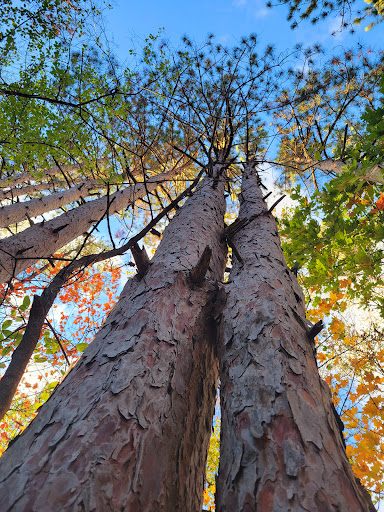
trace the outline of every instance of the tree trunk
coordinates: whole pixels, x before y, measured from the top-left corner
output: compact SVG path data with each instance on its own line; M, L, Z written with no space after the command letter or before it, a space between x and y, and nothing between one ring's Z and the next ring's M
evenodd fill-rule
M328 386L319 377L314 351L314 344L305 315L304 297L293 273L287 268L282 251L274 218L268 211L259 188L257 174L248 164L243 176L239 219L247 224L233 236L232 242L243 262L235 261L230 275L226 308L223 313L220 364L222 423L221 451L217 495L217 511L307 512L334 511L344 512L375 510L368 495L355 479L347 458Z
M12 200L23 195L29 195L40 191L49 190L53 188L54 183L49 183L43 182L45 183L38 183L24 187L20 188L13 188L4 190L0 190L0 201L3 201L4 199L8 199Z
M203 169L188 187L172 201L138 233L120 247L74 259L57 273L39 296L35 295L33 301L28 320L22 338L12 354L11 360L0 380L0 422L9 409L16 391L39 340L44 322L49 311L61 289L74 273L91 265L123 254L131 250L138 269L138 276L144 276L149 266L149 259L145 249L140 249L138 243L151 229L184 199L189 196L198 184L203 173ZM205 255L211 255L210 249L206 248L201 259L203 263ZM197 277L201 274L202 264L197 266L198 273ZM29 274L28 278L33 280L33 274ZM196 274L192 273L192 277Z
M35 178L27 171L20 174L17 173L15 177L11 176L7 178L0 180L0 188L6 188L6 189L35 180ZM44 171L43 171L45 177L49 176L53 176L60 173L60 169L57 167ZM68 170L70 172L81 167L77 166L71 166L69 167L65 167L64 170Z
M20 202L5 206L0 209L0 228L9 226L25 220L28 216L31 218L58 209L62 206L67 205L81 198L88 197L91 190L98 190L107 188L107 185L94 180L89 182L84 182L79 185L70 188L66 190L50 194L42 197Z
M305 165L309 168L316 168L323 171L328 172L333 172L337 174L343 174L346 163L341 160L336 160L330 158L323 160L307 160L303 159L298 161L301 165ZM362 180L375 183L383 184L384 182L383 168L379 165L375 165L359 178ZM356 170L359 171L359 165Z
M141 183L122 189L109 196L105 196L99 199L88 202L76 208L49 221L36 224L19 233L0 241L0 284L9 280L41 259L47 258L70 242L86 232L93 225L102 220L104 216L113 214L132 204L138 199L157 188L159 184L171 179L177 174L178 168L168 172L159 174L147 180L145 184Z
M26 171L20 174L17 173L15 177L10 177L0 180L0 188L7 188L16 187L17 185L36 180L36 177L28 171ZM77 171L81 171L83 164L76 164L74 165L61 167L63 168L55 167L47 170L43 170L37 171L43 173L45 178L49 176L54 176L62 172L64 172L70 175L72 173ZM105 166L108 162L108 158L102 158L96 161L96 165L100 165Z
M215 325L211 318L217 281L222 278L225 261L225 248L220 241L225 207L223 179L205 178L195 193L178 212L164 233L162 241L144 277L131 279L125 287L118 303L89 347L31 424L0 459L0 489L2 510L16 512L80 511L194 512L201 510L206 453L208 448L217 381L217 359L215 353ZM202 261L207 274L206 280L197 279L201 275ZM204 256L208 245L212 251L210 262Z

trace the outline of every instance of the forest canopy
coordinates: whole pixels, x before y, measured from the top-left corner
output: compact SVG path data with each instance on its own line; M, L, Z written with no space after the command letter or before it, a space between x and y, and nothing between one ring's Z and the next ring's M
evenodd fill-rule
M279 433L271 428L269 436L257 432L263 402L270 417L286 417L273 409L279 398L269 399L270 382L251 396L244 376L267 361L255 348L268 335L285 339L279 328L280 296L291 316L287 332L297 322L310 349L283 343L276 353L287 359L287 373L282 376L293 418L299 424L298 404L289 392L291 374L309 384L305 396L321 396L342 467L353 466L348 480L365 510L374 510L384 491L384 327L383 225L384 206L384 83L382 50L358 46L330 50L317 43L307 47L301 44L280 53L253 33L230 45L210 35L201 43L185 35L176 48L162 33L148 34L140 49L130 49L130 64L123 64L111 49L104 27L105 5L84 1L6 0L0 7L0 299L0 436L5 465L29 435L39 437L38 424L63 413L52 405L89 377L81 404L91 399L95 364L102 375L101 403L113 418L114 402L104 396L128 393L117 406L119 422L135 420L139 426L132 438L142 431L166 431L151 408L162 418L183 413L187 419L178 429L182 440L177 452L182 475L191 471L197 490L189 489L188 500L197 494L205 509L215 510L215 488L218 481L217 510L224 511L230 500L243 503L250 446L244 441L242 463L234 459L239 440L227 433L249 428L257 450L273 450L271 438L279 445ZM318 3L278 1L289 6L288 20L300 27L308 17L314 24L330 16L341 16L341 30L361 23L380 32L383 5L380 0L355 11L355 2ZM286 473L296 481L307 464L307 444L316 445L314 429L307 436L298 426L306 457L293 442L297 433L284 441ZM265 278L273 258L286 268L284 291L271 300L276 281ZM153 300L159 310L145 318L152 296L169 287L171 295ZM224 488L239 464L239 492ZM280 238L285 258L274 255L269 234ZM121 364L125 370L134 384L128 390L117 375ZM80 421L70 399L65 398L73 423L68 432ZM216 394L221 395L222 417L212 417ZM254 485L254 503L263 504L267 496ZM185 400L173 406L168 403L172 388ZM105 329L113 341L97 351ZM143 363L131 359L136 338ZM145 441L133 454L145 462ZM121 330L126 349L119 351L116 332ZM197 452L188 453L192 438L200 442ZM121 313L128 296L134 312ZM212 340L202 349L195 340ZM52 479L60 473L52 462ZM280 374L269 365L267 375ZM250 182L263 193L255 196ZM173 377L180 363L182 377ZM274 303L269 310L261 297ZM112 437L120 442L118 426ZM249 264L248 252L258 259ZM305 360L292 353L305 352ZM198 201L207 201L200 211Z

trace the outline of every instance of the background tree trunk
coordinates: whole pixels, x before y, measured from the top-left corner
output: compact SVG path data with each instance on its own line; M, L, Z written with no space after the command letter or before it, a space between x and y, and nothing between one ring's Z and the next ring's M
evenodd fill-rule
M306 165L310 168L316 168L326 172L333 172L339 174L343 174L346 163L342 160L335 160L329 158L324 160L303 160L297 163ZM363 175L359 177L363 181L382 184L384 183L383 171L382 167L378 165L374 165ZM358 164L357 171L360 167Z
M122 189L110 195L86 203L49 221L36 224L17 234L0 241L0 283L4 283L39 260L48 257L61 248L87 231L89 227L102 220L103 216L115 213L130 205L135 201L158 187L163 182L171 179L177 174L178 168L168 172L159 174L147 180L145 184L141 183Z
M25 184L26 182L35 181L34 175L27 171L20 174L18 172L14 177L10 177L4 178L0 180L0 188L11 188L16 186L20 184ZM56 167L46 170L38 172L43 172L45 180L48 177L54 176L60 173L64 172L68 174L77 173L81 174L83 164L76 164L69 166L63 166L62 168ZM105 166L108 162L108 158L102 158L95 161L95 166Z
M78 185L62 191L54 193L27 201L17 202L11 205L5 206L0 209L0 227L6 227L24 220L28 217L34 217L58 209L62 206L67 205L82 198L88 197L90 192L93 190L107 189L107 185L99 182L95 180L88 182L84 182Z
M25 512L58 510L167 512L180 510L194 512L201 509L204 480L204 470L215 400L217 377L217 363L215 344L215 325L211 318L217 280L222 278L225 262L225 246L220 242L225 207L223 179L205 178L196 192L178 212L168 227L147 272L142 279L134 278L127 283L117 304L100 331L76 365L41 410L36 418L0 459L0 490L2 511ZM189 275L208 245L212 251L206 280L194 284Z
M217 511L287 511L303 512L338 511L343 512L376 510L355 479L348 461L327 384L320 379L314 354L314 342L310 338L305 312L304 298L295 276L286 266L274 218L268 211L259 188L257 174L249 164L243 176L239 219L247 224L235 234L232 240L243 262L235 260L231 273L226 307L223 313L220 373L221 385L222 431L220 463L217 494Z
M24 187L18 188L14 188L14 186L10 189L0 190L0 200L9 199L15 199L23 195L29 195L38 192L52 189L55 184L45 182L43 183L38 183Z

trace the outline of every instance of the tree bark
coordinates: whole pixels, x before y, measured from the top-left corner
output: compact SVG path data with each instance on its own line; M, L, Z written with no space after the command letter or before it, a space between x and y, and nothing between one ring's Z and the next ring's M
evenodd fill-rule
M49 183L43 182L45 183L38 183L24 187L20 188L13 188L4 190L0 190L0 201L7 199L14 199L23 195L27 195L46 190L49 190L53 188L53 183Z
M15 177L10 177L0 180L0 188L5 188L16 187L17 185L26 183L35 180L36 178L34 175L27 171L20 174L17 173ZM44 178L51 176L55 176L63 171L69 174L82 169L83 164L76 164L71 166L63 166L62 168L56 167L46 170L42 170L38 171L44 173ZM96 161L96 165L100 165L104 166L108 162L108 158L102 158Z
M208 448L217 381L217 359L215 353L215 325L211 318L216 282L223 274L225 262L225 248L220 241L225 207L224 180L206 177L195 193L178 212L164 233L162 241L144 277L131 279L125 287L119 301L94 340L27 429L9 448L0 460L0 487L2 510L14 512L90 511L170 512L180 510L191 512L201 511L206 452ZM191 282L190 273L199 262L207 245L213 250L206 278L199 286Z
M333 172L337 174L341 174L344 172L345 162L341 160L336 160L330 158L323 160L301 160L297 163L308 166L308 168L316 168L323 171ZM383 184L384 182L383 167L376 165L367 171L365 175L360 176L360 179L375 183Z
M243 262L235 261L230 276L226 306L222 317L220 356L222 427L220 463L217 493L217 512L234 511L304 512L336 511L343 512L375 510L366 491L362 491L352 472L332 405L330 390L319 375L314 353L314 345L305 316L304 297L293 273L287 268L282 251L275 221L265 205L258 184L257 174L249 164L243 174L239 220L245 224L231 239Z
M140 183L120 190L109 196L105 196L99 199L88 202L76 208L49 221L36 224L19 233L0 241L0 283L4 283L41 259L48 257L61 248L87 231L89 227L102 220L103 216L115 213L132 204L138 199L157 188L159 184L171 179L178 173L178 168L168 172L159 174L147 180L146 184Z
M67 205L83 197L88 197L91 190L98 190L107 188L107 184L100 183L96 180L88 182L84 182L79 185L70 188L66 190L54 193L38 198L32 199L28 201L19 202L0 208L0 227L6 227L24 220L28 217L34 217L58 209L62 206Z
M138 233L122 246L95 254L87 255L73 260L59 271L44 290L40 296L35 295L30 312L27 324L22 338L12 355L11 360L0 380L0 422L9 409L18 386L23 376L27 366L37 346L46 317L62 287L78 270L124 253L131 249L136 261L139 254L140 266L146 270L141 273L138 265L137 277L144 277L150 263L145 248L138 249L138 242L162 219L186 197L190 195L200 180L203 171L201 171L189 187L170 203ZM207 245L200 260L209 252L209 257L201 282L204 278L209 265L212 252ZM191 272L190 279L193 279L194 272Z

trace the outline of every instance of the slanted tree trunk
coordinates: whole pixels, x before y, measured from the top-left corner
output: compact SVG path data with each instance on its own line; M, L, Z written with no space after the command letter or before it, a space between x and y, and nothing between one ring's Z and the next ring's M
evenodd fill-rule
M43 182L45 183L38 183L31 185L25 187L17 188L12 187L11 189L0 190L0 201L7 199L15 199L23 195L28 195L45 190L49 190L53 188L53 183L49 183Z
M0 182L0 188L8 189L16 186L20 184L24 184L34 180L33 175L27 171L24 172L13 177L3 178ZM57 175L61 170L57 167L50 169L43 172L45 177ZM72 171L75 169L79 169L79 166L72 166L70 167L65 167L64 170Z
M120 247L74 259L54 276L47 287L43 290L41 295L35 295L32 304L25 330L21 340L13 352L10 363L0 379L0 422L10 408L14 396L28 364L38 343L44 323L48 313L61 289L74 273L91 265L123 254L131 250L138 268L138 275L144 275L149 265L149 261L146 251L139 248L138 243L151 229L183 200L190 195L200 180L204 170L202 170L188 187L171 202L138 233L131 238ZM207 271L206 265L209 261L211 252L208 248L203 252L202 263L191 276L191 280L196 273L198 278L201 274L202 270ZM28 280L33 279L33 274L28 274ZM224 290L221 289L219 294L223 295Z
M194 194L178 212L165 231L161 244L142 279L134 278L127 283L118 302L94 340L27 429L13 443L0 460L0 482L1 510L15 512L87 511L194 512L201 510L205 463L215 399L217 376L217 361L215 345L215 325L211 318L217 286L216 281L222 278L225 261L225 248L220 240L224 224L224 180L206 177Z
M282 251L275 221L262 198L256 172L248 164L243 176L239 219L246 223L231 239L243 262L235 260L230 276L226 306L223 313L220 373L221 385L222 429L220 463L217 493L217 512L247 511L274 512L375 511L368 495L355 479L348 461L328 387L319 375L314 353L314 345L305 316L304 298L293 272L287 268Z
M20 184L24 184L28 182L33 181L36 179L33 174L27 171L24 172L13 177L4 178L0 180L0 188L10 188L15 187ZM63 166L62 168L56 167L47 170L39 171L44 173L44 178L51 177L63 172L70 174L77 171L81 171L82 167L82 163L69 166ZM108 163L108 158L102 158L96 161L96 165L103 166Z
M0 209L0 227L6 227L24 220L28 217L34 217L58 209L75 201L89 196L89 193L93 190L107 189L107 184L100 183L96 180L92 180L59 192L54 193L27 201L18 202L4 207Z
M333 172L337 174L341 174L344 172L344 168L346 164L343 160L338 159L338 160L328 158L324 160L308 160L304 159L296 161L301 165L305 165L309 168L316 168L325 172ZM370 169L366 170L365 174L360 176L360 179L365 181L382 184L384 183L383 167L379 165L373 165ZM358 164L357 171L360 169Z
M88 202L76 208L49 221L36 224L19 233L0 241L0 284L7 281L39 260L50 256L59 249L86 232L93 225L102 220L104 216L113 214L132 204L138 199L143 197L149 192L153 191L162 183L173 178L178 172L178 168L171 171L159 174L148 179L145 184L141 183L122 189L109 196L105 196L99 199Z

